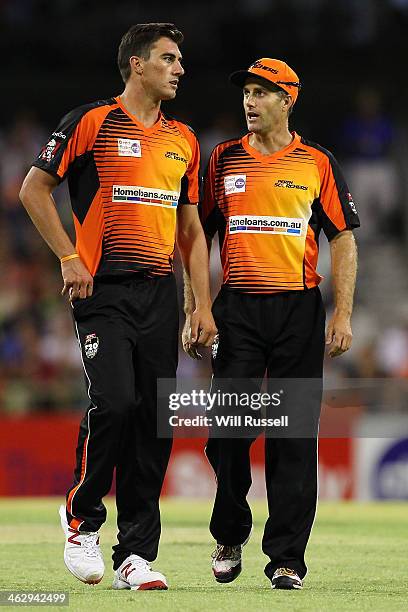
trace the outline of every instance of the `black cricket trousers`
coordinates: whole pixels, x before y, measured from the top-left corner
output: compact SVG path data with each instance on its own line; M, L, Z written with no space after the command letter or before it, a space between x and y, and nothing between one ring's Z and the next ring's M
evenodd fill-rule
M269 378L291 378L318 379L318 387L321 388L325 340L325 311L318 287L301 291L292 291L266 295L237 293L223 287L213 304L213 313L219 332L219 347L213 365L214 376L213 389L217 390L217 379L240 378L263 378L266 371ZM317 496L317 435L305 438L265 437L265 473L269 516L265 526L262 544L263 551L271 560L264 569L270 579L277 567L289 567L303 577L307 571L304 555L316 512ZM247 497L251 482L250 447L255 438L239 438L231 439L212 437L210 432L206 453L217 477L217 491L210 524L210 531L217 542L227 545L241 545L249 536L252 526L252 516ZM314 412L317 417L316 432L320 413L320 390Z
M81 350L90 405L80 425L73 487L67 492L67 518L70 525L82 531L97 531L106 519L106 509L101 499L109 492L116 468L116 497L118 528L118 544L113 546L114 570L133 552L151 562L156 558L161 530L159 506L159 498L171 450L172 439L157 437L157 378L175 378L178 356L178 309L175 279L173 275L154 279L148 279L138 276L122 279L96 280L93 295L87 299L74 301L73 309L76 331Z

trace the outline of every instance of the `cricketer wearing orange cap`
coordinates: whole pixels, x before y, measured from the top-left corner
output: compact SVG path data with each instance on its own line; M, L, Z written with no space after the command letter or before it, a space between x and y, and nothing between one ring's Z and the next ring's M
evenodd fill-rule
M301 85L299 78L295 71L291 68L283 61L276 59L264 58L257 60L246 70L236 71L230 75L231 82L240 87L244 86L247 79L252 76L257 76L268 81L278 86L291 96L294 104L296 101Z
M262 550L269 559L264 571L274 589L300 589L307 570L304 556L316 511L317 489L317 436L320 411L325 338L325 309L318 285L323 280L317 269L321 229L330 243L335 308L326 332L329 357L336 357L349 349L352 341L351 318L356 271L356 249L352 230L360 225L356 209L340 167L332 153L289 129L289 116L300 90L299 76L284 61L264 57L229 77L232 83L242 88L242 99L248 131L244 136L219 143L212 152L206 173L201 204L201 218L209 245L218 231L223 277L222 287L213 304L213 314L219 334L218 342L213 345L213 378L210 391L224 398L244 386L246 395L254 399L266 372L269 397L279 388L283 393L282 413L266 407L267 418L290 413L289 428L284 433L265 425L265 475L269 515L263 535ZM252 516L247 497L251 483L250 448L258 433L242 427L238 433L232 427L217 431L214 418L205 452L216 476L217 490L209 529L217 544L212 560L212 570L217 583L232 582L241 572L242 548L252 532ZM212 415L234 416L243 412L239 403L226 412L221 403L212 407ZM194 358L194 347L183 332L183 347ZM300 422L306 423L295 432L293 428Z

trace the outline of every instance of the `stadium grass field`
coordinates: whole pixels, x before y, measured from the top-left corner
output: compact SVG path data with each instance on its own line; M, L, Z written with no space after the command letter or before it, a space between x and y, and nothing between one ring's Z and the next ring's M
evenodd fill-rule
M309 571L303 591L273 591L263 572L265 558L260 548L266 505L262 502L252 503L254 514L254 533L244 551L242 575L230 585L218 585L212 578L209 561L213 546L207 527L211 504L203 501L181 500L163 500L162 505L163 531L159 559L153 566L167 575L170 587L166 592L143 592L115 591L111 589L110 548L115 538L115 511L113 501L108 501L109 518L101 533L107 570L103 581L95 587L84 585L71 576L65 568L62 557L63 539L57 512L61 500L57 498L15 499L2 498L0 502L0 590L44 590L69 591L70 597L69 610L122 610L165 611L264 610L292 611L371 610L408 610L408 511L405 503L366 504L346 503L320 503L307 555Z

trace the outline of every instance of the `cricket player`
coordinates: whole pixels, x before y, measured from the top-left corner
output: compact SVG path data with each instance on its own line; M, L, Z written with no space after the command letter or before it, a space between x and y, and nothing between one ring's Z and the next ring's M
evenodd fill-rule
M175 238L192 281L196 308L192 318L193 335L201 345L210 346L216 332L210 304L207 246L197 211L199 146L192 129L161 111L161 101L174 99L184 71L179 47L184 36L173 24L154 23L133 25L120 41L117 64L126 87L121 95L82 106L65 115L29 171L21 190L20 198L40 233L60 260L64 285L62 295L69 295L91 403L80 425L74 481L60 514L66 538L64 557L66 566L75 577L88 584L99 583L105 571L99 541L99 530L107 515L102 499L109 492L116 469L116 500L118 516L118 542L113 552L114 589L167 589L167 579L149 565L157 556L160 533L159 497L171 449L171 439L157 438L157 378L175 378L178 352L178 309L173 264ZM62 227L51 193L63 179L68 178L76 235L75 247Z
M288 118L298 97L300 83L297 74L284 61L262 57L247 69L233 73L229 79L241 89L248 132L244 137L218 144L212 153L205 178L202 206L202 221L209 243L218 230L223 270L223 285L212 307L220 342L213 352L214 389L220 379L262 379L266 371L269 378L315 380L321 386L325 340L331 358L340 355L349 349L352 341L351 320L357 261L356 247L352 230L360 225L356 209L338 164L329 151L289 130ZM263 551L270 559L264 571L275 589L300 589L307 570L304 555L315 515L317 495L317 433L308 437L265 437L266 481L269 515L263 535ZM215 579L221 583L231 582L240 574L242 547L250 536L252 525L251 511L246 498L251 484L249 450L254 438L221 439L211 435L205 451L217 478L217 490L210 527L217 544L212 564ZM330 243L335 309L325 334L325 312L318 286L321 280L317 270L319 233L322 229ZM196 346L189 336L190 313L194 312L194 300L187 283L186 324L183 335L183 347L192 357L196 356ZM319 392L316 409L318 422L321 396Z

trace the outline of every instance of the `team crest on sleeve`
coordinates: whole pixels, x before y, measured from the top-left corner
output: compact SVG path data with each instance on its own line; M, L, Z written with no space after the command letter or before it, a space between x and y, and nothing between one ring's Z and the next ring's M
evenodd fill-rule
M47 162L51 162L60 146L62 145L53 138L52 137L42 150L40 154L40 159L41 159Z
M242 174L238 175L229 175L224 178L224 182L225 194L226 195L237 193L244 193L246 190L246 175Z
M351 194L352 193L347 193L347 196L349 204L354 214L357 214L357 210L354 203L353 198Z
M94 332L93 334L88 334L85 338L84 345L84 349L86 357L90 359L93 359L96 355L98 351L99 345L99 339Z
M123 138L118 138L118 155L128 157L142 157L141 144L140 140L129 139Z

